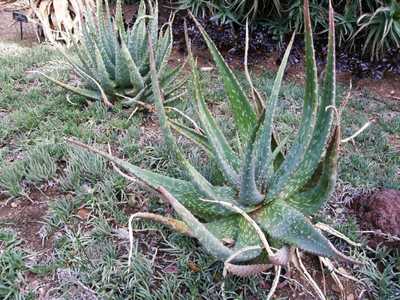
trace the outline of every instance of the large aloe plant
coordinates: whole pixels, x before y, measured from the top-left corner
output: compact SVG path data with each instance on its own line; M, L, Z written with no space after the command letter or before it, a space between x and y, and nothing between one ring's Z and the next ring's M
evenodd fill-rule
M172 33L172 20L158 29L158 4L148 1L148 6L141 0L136 20L131 29L125 29L124 25L121 0L117 0L115 18L111 18L108 0L105 0L105 8L102 0L97 0L97 12L95 18L90 10L86 12L82 28L82 38L79 46L75 40L74 50L77 55L76 59L62 51L65 56L86 86L85 88L72 86L56 80L45 75L49 79L55 83L73 92L95 100L103 100L109 107L118 98L123 98L124 104L128 105L145 102L152 98L152 93L147 42L147 36L150 35L155 47L156 67L162 88L167 97L171 95L184 84L184 80L177 84L171 85L177 78L180 68L168 70L167 64L171 51L173 42Z
M135 216L153 219L168 225L172 228L196 238L216 258L236 264L235 272L244 275L259 269L260 263L285 264L288 260L288 249L293 246L323 257L346 258L312 224L308 217L317 211L327 200L335 184L340 140L340 129L338 121L334 122L335 88L335 55L333 10L330 6L329 21L330 25L326 71L322 86L318 82L308 3L304 0L305 26L306 76L303 114L297 136L284 157L281 144L273 136L273 121L282 80L293 40L289 44L276 77L271 94L265 104L266 110L258 117L242 87L201 25L196 22L208 46L222 78L238 134L241 151L236 152L227 139L206 104L194 59L190 56L192 68L194 99L204 135L176 121L168 120L163 104L163 96L161 91L154 56L150 55L151 74L159 120L166 141L187 174L189 180L176 179L145 170L113 156L84 145L76 141L70 141L76 145L89 149L103 156L159 192L175 209L182 221L175 220L142 212ZM171 127L185 135L201 147L217 162L226 180L226 186L214 186L201 175L182 154L171 131ZM251 271L239 268L254 264L255 268ZM282 250L274 254L269 245Z

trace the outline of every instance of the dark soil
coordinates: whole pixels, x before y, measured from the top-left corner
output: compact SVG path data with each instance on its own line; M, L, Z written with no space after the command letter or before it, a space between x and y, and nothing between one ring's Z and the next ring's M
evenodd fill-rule
M395 248L400 246L400 191L392 189L383 190L377 191L369 195L362 195L353 200L351 204L351 207L355 212L362 230L366 231L370 234L368 242L369 246L376 247L380 244Z
M355 49L349 49L343 46L337 46L336 68L338 81L347 85L351 80L353 86L357 89L366 89L372 92L377 96L394 100L400 100L400 49L392 49L379 61L370 61L369 57L362 55L362 51ZM279 44L264 26L256 26L251 30L250 37L248 64L251 70L257 73L267 70L274 71L278 69L289 38ZM245 37L245 28L231 25L220 25L208 18L198 19L232 68L243 69L244 61ZM172 59L182 61L186 53L186 48L184 36L184 20L187 20L188 33L193 46L193 51L201 66L213 66L212 60L201 35L191 18L186 12L180 11L175 16L173 29L174 39L174 54ZM304 83L304 44L302 35L297 35L292 49L287 70L287 77L300 83ZM323 72L325 63L327 42L326 35L314 35L318 71ZM160 8L160 21L165 22L169 20L170 8ZM132 16L135 8L131 6L127 15Z
M366 78L381 79L387 74L391 73L400 76L400 49L392 49L386 53L384 57L378 61L371 61L369 56L363 54L361 49L347 47L344 45L337 45L337 71L341 72L350 73L356 79ZM225 53L228 60L243 59L245 46L245 26L220 25L209 18L199 18L200 22L221 51ZM285 37L283 41L279 43L271 34L266 26L257 25L252 27L249 40L249 62L257 61L259 57L267 57L273 54L277 57L278 65L289 40L290 36ZM184 19L187 19L189 36L196 47L205 48L205 45L201 36L189 15L183 12L179 12L176 17L173 30L175 39L180 45L184 47ZM320 68L324 65L327 52L327 34L316 35L314 37L317 61ZM299 33L295 40L294 46L289 60L290 64L294 65L302 63L304 48L303 36Z

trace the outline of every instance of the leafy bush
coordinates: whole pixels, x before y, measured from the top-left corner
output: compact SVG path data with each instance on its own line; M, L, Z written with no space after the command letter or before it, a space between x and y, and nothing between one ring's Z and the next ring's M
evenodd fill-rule
M353 47L357 43L363 45L364 52L370 54L372 59L379 59L388 48L399 48L400 39L399 34L399 5L396 0L387 0L383 1L371 0L358 1L352 0L338 1L334 3L337 39L340 46L349 45ZM189 9L198 17L203 17L208 14L212 19L222 23L244 24L248 18L255 24L265 25L276 39L282 40L285 35L294 31L301 32L304 25L301 0L287 0L283 1L263 0L231 1L224 0L220 1L212 0L178 0L178 8ZM321 33L328 30L328 0L310 0L310 12L314 30Z
M379 58L387 50L391 48L400 48L400 4L396 0L392 0L390 5L380 7L372 13L368 13L361 15L357 22L359 27L356 33L355 31L354 38L358 37L361 35L365 37L363 51L369 50L372 58Z

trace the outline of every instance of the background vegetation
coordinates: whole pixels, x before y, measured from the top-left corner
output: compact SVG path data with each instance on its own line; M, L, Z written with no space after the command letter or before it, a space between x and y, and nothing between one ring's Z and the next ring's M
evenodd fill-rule
M400 45L400 3L396 0L341 0L334 2L335 18L338 43L341 48L346 48L357 51L361 50L372 59L380 59L388 49L398 49ZM282 40L288 34L294 31L302 33L303 29L302 0L236 0L232 1L224 0L178 0L178 8L183 9L189 9L198 17L209 17L219 23L242 24L249 20L253 26L260 25L266 27L277 40ZM328 28L328 0L310 0L311 17L313 21L314 30L317 34L326 32Z

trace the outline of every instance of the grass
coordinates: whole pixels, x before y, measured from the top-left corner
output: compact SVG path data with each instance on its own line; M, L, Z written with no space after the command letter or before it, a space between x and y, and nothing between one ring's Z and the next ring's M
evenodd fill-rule
M85 99L66 93L31 71L41 69L67 81L69 73L56 65L60 57L49 47L22 48L0 44L0 115L0 199L10 199L19 203L27 196L32 196L32 191L39 190L40 200L48 202L45 216L36 221L44 222L40 235L47 241L48 255L36 255L38 251L20 232L12 231L19 227L12 219L3 221L0 236L0 296L8 295L12 298L35 298L45 292L32 284L32 278L38 280L44 288L47 297L97 299L188 299L188 294L193 299L221 299L222 264L217 262L192 240L171 232L160 225L141 221L134 222L134 265L127 269L128 243L126 227L129 214L138 211L149 211L167 215L172 213L158 198L119 176L99 157L71 149L65 145L63 138L71 136L105 150L108 142L114 151L135 164L174 176L182 176L180 169L168 156L168 152L161 143L157 127L144 125L154 123L154 116L138 113L129 119L130 111L117 106L111 112L98 103L88 104ZM344 136L350 136L369 119L379 116L378 120L352 143L344 145L340 168L340 181L351 186L366 188L387 187L400 188L399 155L392 138L400 131L399 115L394 106L366 93L360 93L353 97L343 115ZM371 286L375 296L387 299L398 294L398 287L391 288L392 283L398 281L398 254L385 255L358 250L353 255L371 261L368 267L356 269L354 273ZM282 137L295 132L301 107L302 87L292 83L286 83L279 106L278 121L280 125L277 129ZM251 279L227 278L225 284L226 296L230 299L264 298L268 291L269 275L261 275ZM187 155L206 177L217 184L222 177L211 164L204 165L201 153L182 140ZM205 73L202 80L215 83L206 98L220 111L226 110L220 85L212 73ZM337 223L332 219L330 223L354 239L360 240L357 225L353 219ZM266 73L256 79L255 83L261 91L268 93L272 84L272 75ZM228 133L232 132L232 122L228 114L221 114L220 122ZM187 98L179 106L189 115L193 114L193 108ZM341 89L337 101L345 91Z

